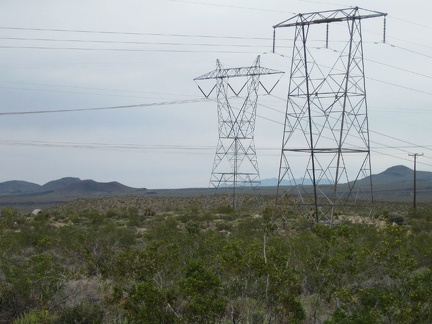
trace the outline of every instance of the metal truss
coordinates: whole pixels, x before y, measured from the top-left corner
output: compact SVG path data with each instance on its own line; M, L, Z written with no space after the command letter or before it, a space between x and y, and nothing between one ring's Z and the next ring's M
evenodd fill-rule
M300 14L274 26L274 30L284 27L295 27L295 32L290 79L277 188L278 196L282 190L282 185L287 179L290 185L287 190L295 206L305 215L315 222L328 222L332 224L339 213L352 212L353 207L363 207L360 212L371 216L373 209L373 190L371 172L370 148L361 26L362 19L384 16L387 14L356 8ZM327 34L326 47L328 47L328 23L341 22L346 23L347 42L342 44L338 50L321 50L320 55L325 55L325 62L328 73L314 58L307 44L311 30L320 24L327 24ZM301 169L304 177L297 179L293 176Z
M260 56L258 56L253 66L223 69L218 59L215 70L194 79L196 83L206 80L216 80L216 84L212 87L210 91L206 93L198 84L199 88L207 99L211 94L216 89L219 137L210 181L210 188L222 188L233 189L233 207L237 208L236 191L238 187L255 187L260 184L259 170L254 141L255 122L258 97L258 91L261 86L267 94L271 92L279 80L268 91L260 81L261 75L270 75L283 74L283 72L261 67L260 62Z

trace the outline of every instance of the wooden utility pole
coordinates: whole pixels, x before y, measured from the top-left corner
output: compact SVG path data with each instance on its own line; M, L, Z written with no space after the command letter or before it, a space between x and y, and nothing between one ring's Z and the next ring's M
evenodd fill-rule
M413 207L415 211L416 209L416 171L417 157L419 156L423 156L423 153L409 153L409 156L413 156L414 158L414 186L413 203Z

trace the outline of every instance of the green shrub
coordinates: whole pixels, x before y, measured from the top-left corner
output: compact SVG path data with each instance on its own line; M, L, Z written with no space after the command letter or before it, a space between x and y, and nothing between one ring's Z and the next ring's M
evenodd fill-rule
M180 283L180 291L186 303L186 307L184 311L185 317L189 323L211 323L215 322L223 316L227 302L222 293L222 281L212 270L207 268L201 261L191 260L186 264L185 277Z
M231 214L235 212L235 210L232 206L228 205L224 205L217 207L216 211L217 213L226 214Z
M154 282L145 281L137 283L133 288L125 304L125 309L128 311L127 314L128 319L133 323L174 323L175 319L175 313L168 307L172 302L169 292L164 292L155 286Z
M48 324L55 323L57 319L57 317L49 312L48 310L31 310L13 321L13 324Z
M103 323L104 311L102 305L95 304L88 302L83 302L83 303L62 309L57 315L58 316L57 323L69 324L84 323L91 323L95 324L99 323Z

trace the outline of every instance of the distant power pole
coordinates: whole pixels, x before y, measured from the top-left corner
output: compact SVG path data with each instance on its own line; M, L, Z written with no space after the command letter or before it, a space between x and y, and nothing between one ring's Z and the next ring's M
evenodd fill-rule
M276 46L276 30L284 27L295 28L290 77L278 181L278 194L285 179L290 183L289 190L301 213L315 222L328 222L332 225L335 215L348 206L358 206L363 203L368 210L368 216L372 215L373 203L369 132L367 110L361 22L368 18L385 17L385 13L356 8L299 14L274 26L273 52ZM333 42L329 48L329 25L338 25L340 31L345 33L345 41ZM325 27L325 47L317 48L308 44L321 35L320 26ZM303 172L303 176L299 179L298 172Z
M236 191L238 187L250 186L255 187L260 183L259 172L254 140L255 122L259 87L263 88L269 95L277 83L268 91L259 79L264 75L280 75L284 72L265 68L260 66L260 57L259 55L252 66L233 68L223 68L218 59L216 69L194 79L197 84L207 81L214 83L210 91L204 91L200 84L198 87L205 97L209 98L212 92L216 89L219 137L210 182L210 187L232 189L233 197L233 208L237 207Z
M416 171L417 157L419 156L423 156L423 153L409 153L409 156L413 156L414 158L414 187L413 192L414 190L413 199L413 205L414 211L416 208Z

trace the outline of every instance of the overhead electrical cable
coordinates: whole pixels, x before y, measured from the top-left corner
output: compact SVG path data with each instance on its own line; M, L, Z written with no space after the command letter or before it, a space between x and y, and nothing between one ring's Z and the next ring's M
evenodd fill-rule
M88 92L68 91L64 90L44 89L36 88L32 88L14 87L0 86L1 89L14 89L30 91L40 91L54 93L60 93L77 94L84 95L99 96L103 96L130 98L138 98L142 99L145 98L149 99L149 97L147 96L130 95L112 94L102 93ZM152 97L151 99L154 100L158 98ZM162 100L165 98L159 98Z
M401 142L407 144L411 145L412 148L417 148L415 149L421 148L425 150L427 150L432 151L432 150L431 146L427 145L419 145L405 140L399 139L393 136L387 135L380 132L374 131L370 131L384 137ZM410 153L412 152L405 151L405 153ZM424 157L427 158L429 157Z
M432 79L432 76L423 74L418 72L413 71L406 69L398 67L381 62L369 59L365 59L363 60L367 61L381 65L395 69L412 74L423 77L427 78Z
M192 97L192 95L181 94L177 94L161 92L151 92L135 90L114 89L110 88L87 87L79 86L69 86L54 84L39 83L23 82L10 81L0 80L0 83L23 84L25 85L42 86L54 87L65 88L79 89L90 90L98 90L103 91L122 92L132 93L145 94L160 95L175 96L181 96Z
M375 41L373 42L363 42L363 44L369 43L373 43L375 45L388 45L389 41L390 40L394 40L412 45L415 45L421 47L428 48L432 48L432 46L429 44L423 44L416 42L411 41L404 39L392 36L386 36L386 42L384 43L380 41L380 42ZM372 31L364 30L367 32L371 34L380 35L380 36L383 34Z
M0 39L5 40L33 41L50 42L61 42L84 43L89 43L112 44L116 44L139 45L157 45L180 46L187 46L222 47L230 46L237 47L241 47L258 48L263 47L263 45L259 45L237 44L222 44L200 43L186 43L164 42L149 42L127 41L121 41L99 40L61 39L47 38L34 38L12 37L0 37ZM264 40L269 41L269 38Z
M0 140L0 144L4 145L17 146L25 146L48 147L69 148L92 149L102 149L115 150L120 149L133 150L156 151L183 151L185 150L191 152L195 151L212 150L212 154L215 147L211 146L194 146L172 145L163 145L159 144L151 145L129 144L98 143L93 143L63 142L24 140Z
M336 5L339 6L346 6L346 4L342 4L333 2L314 1L310 0L296 0L296 1L309 3L320 4Z
M222 50L188 50L166 49L137 49L129 48L131 49L121 48L95 48L73 47L59 47L37 46L14 46L0 45L0 48L5 49L23 49L46 50L65 50L88 51L108 51L131 52L157 52L180 53L216 53L239 54L246 54L257 53L250 51L244 51Z
M237 9L249 10L266 12L279 13L283 13L296 14L296 13L285 11L260 8L246 7L239 6L227 5L217 3L201 2L182 0L168 0L172 2L177 2L194 4L208 6L221 7Z
M72 30L74 29L48 29L36 28L14 27L10 27L0 26L0 30L2 29L9 30L30 31L56 32L65 33L101 34L145 36L157 37L182 38L202 38L207 39L230 40L240 40L265 41L270 42L272 41L271 37L261 37L239 36L228 35L220 36L214 35L192 34L159 33L124 32L110 31ZM185 45L189 45L191 44L162 42L160 43L154 42L130 41L96 40L76 39L44 38L16 37L0 37L0 39L8 40L37 41L60 42L100 43L121 44L141 44L146 45L150 44ZM281 38L280 41L292 41L295 39L289 38ZM310 42L319 42L323 43L325 41L309 39ZM332 42L345 42L342 40L332 40ZM224 44L219 46L225 46Z
M264 40L269 40L269 37L255 37L233 36L226 36L204 35L181 34L169 33L153 33L131 32L107 31L84 30L72 29L61 29L39 28L13 27L6 26L0 26L0 29L8 30L31 31L55 32L66 33L74 33L93 34L124 35L147 36L154 36L161 37L159 36L174 37L199 38L229 39L235 39Z
M431 26L427 26L419 23L418 22L414 22L410 21L400 18L392 16L392 18L397 20L402 21L406 23L412 24L420 27L428 29L432 29L432 27Z
M191 103L196 103L205 101L205 98L197 98L199 99L179 100L169 101L148 103L131 105L113 106L103 107L81 108L66 109L48 110L21 111L4 112L0 112L0 116L15 115L21 115L40 114L61 113L76 112L93 111L108 110L125 109L146 107L157 106L171 105Z
M223 7L237 9L249 10L266 12L281 13L296 15L299 13L297 12L284 11L278 10L274 10L261 8L247 7L239 6L227 5L216 3L205 2L201 2L186 0L170 0L168 1L177 2L195 4L199 5L208 6ZM326 2L307 0L298 0L296 1L303 2L333 5L337 5L346 6L344 5L330 2Z
M424 94L428 95L432 95L432 92L426 91L421 90L413 88L406 86L400 85L392 82L380 80L375 78L369 77L365 77L366 79L389 85L403 89L408 90L415 92Z
M408 52L414 54L428 58L432 58L432 56L427 54L422 53L414 50L410 49L397 45L386 42L385 44L391 47L403 50Z
M26 140L4 140L0 140L0 145L21 146L51 147L68 148L98 149L105 149L114 150L118 149L135 150L162 151L188 151L192 152L197 151L203 151L207 150L214 154L215 146L204 145L194 146L190 146L170 144L169 145L163 144L143 145L139 144L109 143L91 142L87 143L79 142L68 142L60 141L62 142ZM279 150L279 148L259 148L259 150L266 151L272 151Z

